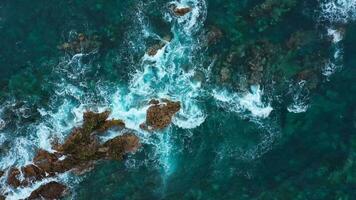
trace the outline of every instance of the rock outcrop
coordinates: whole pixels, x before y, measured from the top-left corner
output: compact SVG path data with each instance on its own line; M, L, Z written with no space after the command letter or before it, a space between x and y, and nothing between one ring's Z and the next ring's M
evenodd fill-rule
M148 131L154 131L161 130L167 127L168 127L172 120L172 117L180 110L181 106L180 107L180 102L175 102L165 99L161 101L155 100L151 100L149 109L147 110L146 121L145 123L141 124L141 128Z
M125 126L124 122L120 120L108 120L110 112L107 111L100 113L88 112L84 113L82 126L73 129L73 130L63 144L56 144L54 148L58 151L52 153L39 149L33 160L33 164L27 165L19 169L14 167L8 171L7 183L14 188L21 186L27 186L37 181L71 170L80 174L93 168L94 164L100 160L122 160L125 154L136 151L140 146L140 142L138 137L132 133L125 133L103 143L99 141L98 136L109 130L123 130ZM64 185L55 182L51 182L34 191L28 199L36 199L40 198L49 199L57 199L62 196L63 192L67 190ZM23 176L19 177L21 173Z
M28 198L25 199L28 200L32 200L39 199L52 200L59 199L63 197L67 194L68 190L68 188L64 185L53 181L39 187L38 189L34 190Z

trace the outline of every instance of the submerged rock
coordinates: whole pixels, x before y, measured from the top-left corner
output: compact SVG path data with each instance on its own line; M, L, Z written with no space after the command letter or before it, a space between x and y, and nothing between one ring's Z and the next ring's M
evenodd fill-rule
M25 199L30 200L39 199L52 200L59 199L63 197L67 194L68 190L68 188L64 185L53 181L39 187L38 189L34 190L28 198Z
M64 51L72 54L79 53L84 53L92 51L99 48L101 46L101 42L99 41L97 36L88 37L83 33L79 33L72 41L66 42L58 46L57 48Z
M168 127L172 120L172 117L180 110L181 106L180 107L180 102L175 102L164 99L160 102L156 100L151 100L151 105L147 111L146 120L145 124L141 124L141 128L145 130L152 131L161 130L167 127Z
M221 30L215 26L212 26L207 33L207 38L208 44L213 44L220 40L223 36L223 34Z

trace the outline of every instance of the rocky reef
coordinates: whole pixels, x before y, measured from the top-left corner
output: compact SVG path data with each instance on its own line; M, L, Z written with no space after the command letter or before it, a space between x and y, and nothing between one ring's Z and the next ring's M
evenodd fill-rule
M109 119L110 111L98 113L88 111L83 114L83 123L81 127L74 128L66 139L63 144L55 143L53 145L54 152L49 152L45 150L39 149L33 159L33 163L19 168L13 167L7 171L7 184L14 188L22 187L26 187L38 181L44 180L46 178L53 177L65 172L70 171L80 174L90 171L94 167L96 163L102 160L122 160L126 154L136 152L141 146L139 138L135 135L133 130L127 129L123 120ZM166 99L160 101L156 100L149 101L151 105L147 112L146 122L141 127L148 131L157 131L166 128L171 122L173 115L180 110L180 103L171 101ZM67 193L68 189L65 185L55 182L50 182L43 185L31 193L27 199L36 199L40 198L49 199L58 199ZM122 132L122 134L104 142L100 141L99 137L109 131L113 131ZM1 177L5 172L0 172Z

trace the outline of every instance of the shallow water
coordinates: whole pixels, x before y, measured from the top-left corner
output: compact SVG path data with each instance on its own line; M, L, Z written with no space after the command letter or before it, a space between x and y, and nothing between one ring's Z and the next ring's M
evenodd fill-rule
M56 2L39 0L31 1L16 0L0 2L0 87L0 170L7 170L12 166L20 167L30 163L37 149L53 151L51 142L56 139L63 142L73 128L81 125L83 113L87 110L100 112L108 109L112 111L110 118L121 119L139 136L143 144L139 151L130 155L123 161L100 161L93 170L83 176L67 173L53 179L71 187L71 193L65 199L356 199L356 67L356 36L356 5L354 0L337 1L333 0L305 1L284 0L271 7L282 7L271 11L265 11L255 19L251 13L265 2L270 3L275 1L246 0L242 1L194 0L169 1L163 0L143 1L120 1L80 0ZM173 119L171 126L160 133L153 134L143 131L139 126L145 119L149 101L154 98L166 98L181 102L182 108ZM100 48L73 53L63 52L56 47L72 40L80 33L93 37L97 35L101 44ZM7 185L5 177L1 177L0 193L11 199L23 199L42 184L38 183L30 187L14 189ZM245 66L264 56L261 82L249 85L250 71ZM174 16L168 8L173 2L179 7L189 6L193 10L183 17ZM297 32L304 34L298 48L290 47L287 41ZM208 42L212 27L219 29L223 36L215 42ZM147 49L156 43L163 43L162 47L153 57L147 53ZM265 51L252 60L249 54L258 50ZM270 55L260 41L268 41ZM312 75L304 75L300 72L312 70ZM108 137L113 137L121 133L114 132ZM313 78L298 79L304 76Z

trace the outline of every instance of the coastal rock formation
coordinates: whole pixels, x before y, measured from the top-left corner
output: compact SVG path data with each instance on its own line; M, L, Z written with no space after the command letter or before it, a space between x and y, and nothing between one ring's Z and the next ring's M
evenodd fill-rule
M93 168L96 161L103 160L122 160L125 154L137 151L140 146L140 142L138 137L131 133L126 133L109 140L103 143L100 142L97 136L109 130L123 130L126 124L120 120L107 120L111 112L107 111L100 113L96 113L89 111L84 113L83 118L83 125L73 129L73 130L63 144L56 144L54 147L57 151L53 153L40 149L33 159L33 164L26 165L20 169L14 167L9 170L7 179L7 183L14 188L21 186L27 186L35 182L67 171L72 170L80 174ZM28 199L36 199L40 198L49 199L57 199L62 196L67 187L63 185L55 182L51 182L34 191ZM19 177L21 173L23 176Z
M180 102L175 102L165 99L161 101L155 100L151 100L149 109L147 110L146 121L145 123L141 124L141 128L145 130L151 131L155 131L164 129L164 128L168 127L172 120L172 117L180 110L181 106L180 107Z
M28 198L26 198L26 200L30 200L41 199L52 200L59 199L63 197L67 194L68 190L68 188L64 185L53 181L39 187L38 189L34 190Z

